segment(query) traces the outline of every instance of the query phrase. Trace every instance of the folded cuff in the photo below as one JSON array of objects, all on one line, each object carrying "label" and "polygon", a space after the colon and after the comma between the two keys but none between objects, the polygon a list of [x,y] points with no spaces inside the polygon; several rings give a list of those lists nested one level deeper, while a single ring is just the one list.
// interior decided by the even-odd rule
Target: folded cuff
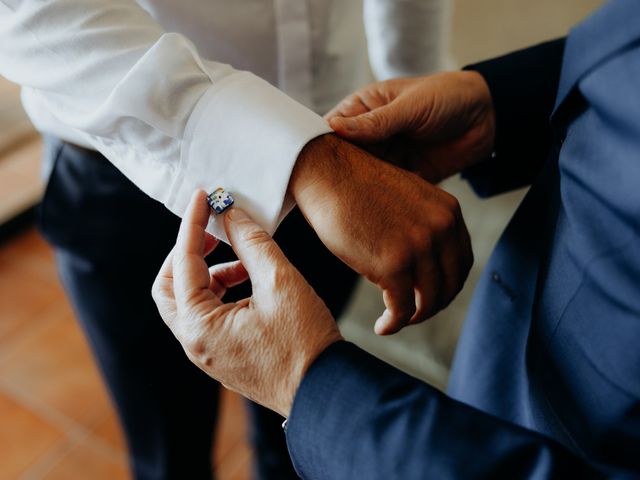
[{"label": "folded cuff", "polygon": [[[286,196],[290,175],[299,153],[311,139],[331,131],[324,119],[258,77],[248,72],[237,72],[216,82],[200,99],[186,127],[180,162],[179,174],[166,207],[181,216],[194,190],[201,189],[210,192],[221,186],[233,195],[236,205],[244,210],[269,233],[273,234],[279,224],[295,204]],[[221,216],[212,214],[206,231],[227,242]]]}]

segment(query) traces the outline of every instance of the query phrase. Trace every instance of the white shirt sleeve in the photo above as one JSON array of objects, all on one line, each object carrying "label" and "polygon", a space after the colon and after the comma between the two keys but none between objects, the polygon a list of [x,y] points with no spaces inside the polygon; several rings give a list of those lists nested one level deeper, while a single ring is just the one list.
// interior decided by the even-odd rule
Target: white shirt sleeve
[{"label": "white shirt sleeve", "polygon": [[[165,204],[174,213],[181,215],[193,191],[198,187],[210,191],[220,186],[232,193],[238,205],[245,209],[271,234],[293,205],[285,197],[291,171],[300,151],[310,139],[330,131],[323,119],[253,74],[235,70],[230,66],[201,59],[193,45],[181,35],[165,31],[133,0],[0,0],[0,73],[23,87],[31,98],[38,98],[38,108],[46,107],[49,114],[103,154],[145,193]],[[213,215],[207,230],[226,241],[220,218]]]},{"label": "white shirt sleeve", "polygon": [[450,17],[450,0],[364,0],[364,18],[371,66],[377,80],[385,80],[390,78],[421,75],[431,73],[444,68],[448,65],[447,52]]}]

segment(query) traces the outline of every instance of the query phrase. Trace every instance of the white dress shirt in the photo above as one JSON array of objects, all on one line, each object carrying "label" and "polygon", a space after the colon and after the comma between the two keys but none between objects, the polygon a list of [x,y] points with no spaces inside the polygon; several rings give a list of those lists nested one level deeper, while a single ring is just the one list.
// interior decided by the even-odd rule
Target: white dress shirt
[{"label": "white dress shirt", "polygon": [[[38,130],[86,147],[97,149],[147,194],[165,204],[172,211],[181,216],[194,189],[201,188],[210,191],[223,186],[271,234],[293,205],[285,199],[290,174],[299,152],[308,141],[330,130],[317,112],[325,112],[349,92],[372,80],[371,68],[379,78],[423,73],[440,67],[445,36],[446,0],[137,0],[0,0],[0,73],[21,86],[25,109]],[[207,230],[225,240],[220,220],[213,215]]]}]

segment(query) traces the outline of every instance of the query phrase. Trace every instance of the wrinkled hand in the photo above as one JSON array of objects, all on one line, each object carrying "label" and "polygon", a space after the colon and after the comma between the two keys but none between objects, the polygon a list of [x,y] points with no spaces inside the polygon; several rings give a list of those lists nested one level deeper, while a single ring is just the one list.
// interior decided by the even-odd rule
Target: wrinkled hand
[{"label": "wrinkled hand", "polygon": [[489,156],[492,150],[495,138],[495,114],[489,89],[482,76],[472,71],[441,73],[419,78],[396,79],[372,84],[346,98],[326,116],[332,128],[341,136],[348,140],[362,145],[383,159],[414,172],[432,183],[436,183]]},{"label": "wrinkled hand", "polygon": [[[229,388],[285,416],[289,413],[295,394],[305,372],[316,357],[330,344],[342,338],[328,309],[300,274],[288,261],[274,241],[241,210],[234,208],[225,214],[225,227],[232,246],[240,260],[207,268],[204,258],[217,246],[219,241],[204,231],[210,213],[205,193],[200,191],[194,195],[182,221],[176,245],[165,261],[153,285],[152,294],[162,317],[182,345],[187,355],[197,366]],[[223,303],[222,299],[227,289],[248,279],[252,281],[253,297],[234,303]]]},{"label": "wrinkled hand", "polygon": [[309,143],[300,156],[291,177],[290,190],[304,215],[326,246],[347,264],[381,288],[386,309],[374,326],[377,334],[395,333],[408,324],[424,321],[449,303],[461,289],[469,271],[473,259],[468,235],[457,200],[452,196],[415,175],[378,159],[359,148],[332,135],[326,135]]}]

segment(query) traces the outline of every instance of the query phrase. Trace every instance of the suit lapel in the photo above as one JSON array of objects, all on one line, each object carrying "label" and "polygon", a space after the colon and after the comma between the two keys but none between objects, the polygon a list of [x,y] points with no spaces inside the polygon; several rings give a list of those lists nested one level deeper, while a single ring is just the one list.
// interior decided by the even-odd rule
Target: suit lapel
[{"label": "suit lapel", "polygon": [[567,39],[564,55],[562,70],[557,97],[552,117],[554,116],[580,79],[587,73],[616,52],[633,42],[640,39],[640,0],[611,0],[602,8],[598,10],[586,20],[573,29]]}]

